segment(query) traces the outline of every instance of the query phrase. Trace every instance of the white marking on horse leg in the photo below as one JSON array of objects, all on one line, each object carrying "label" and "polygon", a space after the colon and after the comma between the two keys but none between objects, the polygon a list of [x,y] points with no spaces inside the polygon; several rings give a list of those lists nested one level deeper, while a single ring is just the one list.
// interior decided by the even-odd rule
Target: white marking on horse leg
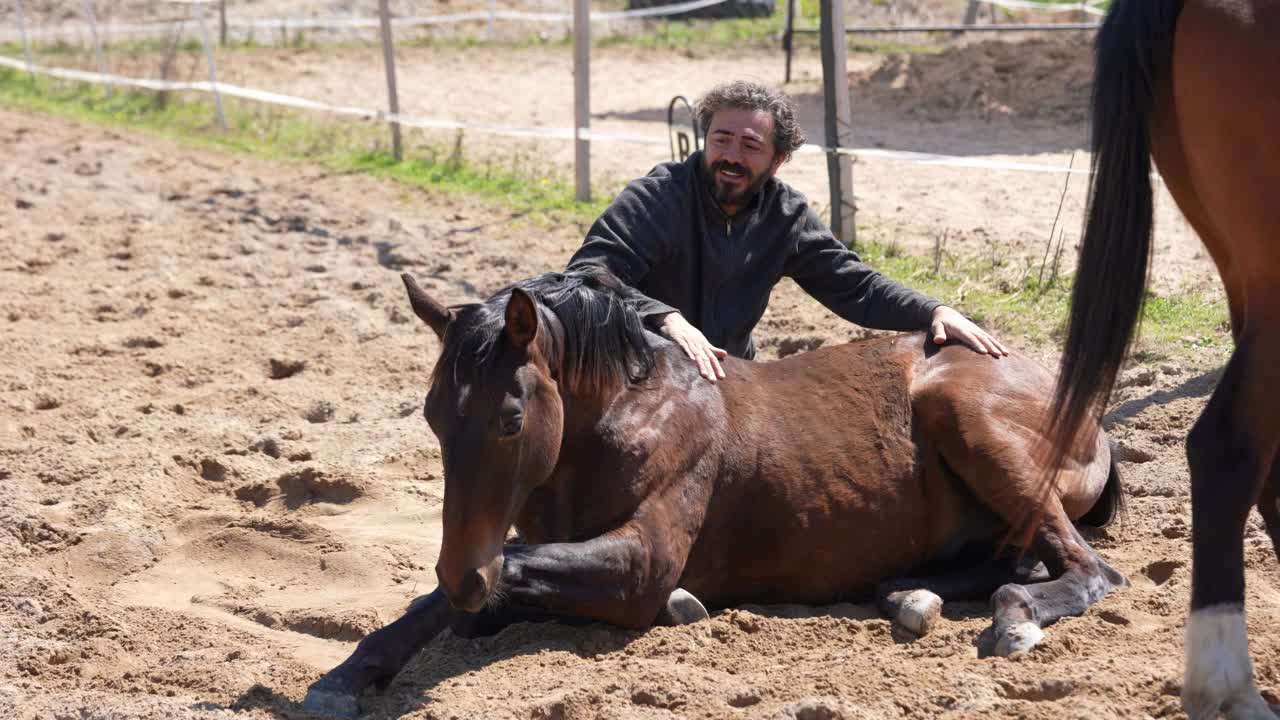
[{"label": "white marking on horse leg", "polygon": [[1023,622],[1012,626],[1005,631],[997,641],[994,651],[995,655],[1005,657],[1016,653],[1029,651],[1044,638],[1044,633],[1038,625],[1032,622]]},{"label": "white marking on horse leg", "polygon": [[924,636],[931,630],[935,622],[940,615],[943,603],[942,598],[929,590],[919,589],[906,593],[903,597],[895,619],[902,626],[919,636]]},{"label": "white marking on horse leg", "polygon": [[1193,611],[1187,621],[1185,641],[1185,668],[1182,695],[1183,706],[1190,720],[1212,720],[1221,709],[1232,720],[1275,720],[1275,716],[1260,696],[1255,686],[1252,665],[1249,655],[1247,633],[1243,608],[1235,604],[1221,604]]}]

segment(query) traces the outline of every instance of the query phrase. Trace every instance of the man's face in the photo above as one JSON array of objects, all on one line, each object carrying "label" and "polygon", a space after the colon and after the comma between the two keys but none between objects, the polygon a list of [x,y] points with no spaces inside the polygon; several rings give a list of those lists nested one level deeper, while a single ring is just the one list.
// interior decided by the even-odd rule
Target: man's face
[{"label": "man's face", "polygon": [[714,197],[726,214],[734,215],[745,206],[779,167],[783,158],[776,156],[774,141],[774,120],[767,111],[741,108],[724,108],[715,113],[708,128],[704,160]]}]

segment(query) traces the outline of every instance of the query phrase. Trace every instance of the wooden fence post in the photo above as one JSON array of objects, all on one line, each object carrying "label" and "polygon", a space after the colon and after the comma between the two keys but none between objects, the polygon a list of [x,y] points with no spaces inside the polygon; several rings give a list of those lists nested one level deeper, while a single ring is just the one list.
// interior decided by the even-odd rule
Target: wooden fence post
[{"label": "wooden fence post", "polygon": [[[388,0],[379,0],[379,8],[381,35],[384,58],[384,63],[388,88],[389,111],[393,115],[399,115],[399,109],[392,32],[389,13]],[[403,161],[403,155],[400,124],[394,118],[390,123],[392,139],[393,156],[397,163]]]},{"label": "wooden fence post", "polygon": [[785,0],[785,22],[782,42],[785,52],[785,62],[784,83],[790,83],[791,79],[791,71],[793,50],[794,34],[795,4],[799,0]]},{"label": "wooden fence post", "polygon": [[575,195],[577,200],[585,202],[590,201],[590,141],[580,136],[582,130],[590,127],[589,98],[590,14],[590,0],[575,0],[574,9],[574,59],[575,119],[574,135],[575,141]]},{"label": "wooden fence post", "polygon": [[209,69],[210,81],[215,101],[216,113],[219,126],[223,132],[228,131],[228,125],[225,114],[222,97],[218,87],[215,57],[211,38],[205,16],[205,5],[196,5],[197,19],[197,26]]},{"label": "wooden fence post", "polygon": [[30,77],[34,80],[33,62],[26,25],[24,4],[23,0],[17,0],[17,4],[19,27],[23,45],[25,59]]},{"label": "wooden fence post", "polygon": [[219,0],[219,37],[220,46],[225,47],[228,41],[228,29],[226,11],[226,0]]},{"label": "wooden fence post", "polygon": [[821,0],[821,39],[825,109],[824,121],[831,208],[831,229],[836,238],[852,248],[856,241],[855,208],[852,172],[852,157],[838,153],[837,148],[847,148],[852,146],[852,124],[846,59],[847,46],[843,0]]},{"label": "wooden fence post", "polygon": [[[99,71],[104,76],[109,75],[109,69],[106,62],[104,53],[97,27],[96,18],[96,13],[94,7],[94,0],[84,0],[84,4],[90,26],[92,39],[94,46],[96,59]],[[106,97],[111,98],[113,90],[113,85],[108,78],[106,85]]]}]

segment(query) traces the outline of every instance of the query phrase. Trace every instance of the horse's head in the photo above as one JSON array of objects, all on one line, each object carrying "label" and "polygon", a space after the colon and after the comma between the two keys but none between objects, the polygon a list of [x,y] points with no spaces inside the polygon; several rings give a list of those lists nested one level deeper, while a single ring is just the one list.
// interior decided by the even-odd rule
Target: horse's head
[{"label": "horse's head", "polygon": [[444,343],[425,402],[425,417],[440,443],[444,467],[445,491],[442,546],[436,570],[441,585],[454,607],[471,612],[481,609],[495,591],[501,572],[506,534],[531,492],[550,478],[560,456],[565,426],[565,388],[604,385],[636,376],[628,368],[648,369],[652,362],[640,322],[594,272],[542,275],[497,293],[484,303],[446,308],[427,295],[407,274],[403,276],[412,308]]}]

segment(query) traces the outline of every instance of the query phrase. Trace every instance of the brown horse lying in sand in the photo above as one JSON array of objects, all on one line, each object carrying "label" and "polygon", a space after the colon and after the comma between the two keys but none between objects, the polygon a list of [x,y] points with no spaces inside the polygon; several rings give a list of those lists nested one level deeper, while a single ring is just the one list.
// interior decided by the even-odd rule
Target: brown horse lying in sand
[{"label": "brown horse lying in sand", "polygon": [[[445,493],[438,589],[415,602],[403,617],[364,638],[350,658],[312,685],[306,709],[352,716],[365,686],[387,682],[445,626],[469,635],[532,617],[595,620],[635,629],[706,618],[705,606],[782,602],[818,604],[873,595],[896,621],[922,635],[937,618],[944,598],[993,596],[994,622],[980,643],[980,653],[1002,655],[1029,648],[1042,637],[1041,626],[1081,611],[1127,581],[1089,548],[1072,523],[1105,524],[1117,509],[1121,490],[1108,442],[1100,431],[1069,453],[1061,468],[1062,483],[1039,510],[1045,519],[1029,547],[1040,565],[993,559],[998,542],[1040,497],[1037,483],[1045,472],[1032,455],[1053,377],[1017,354],[997,360],[958,346],[937,347],[917,333],[830,347],[770,363],[728,361],[727,379],[708,384],[676,346],[646,331],[605,270],[589,270],[530,278],[482,303],[445,309],[404,275],[412,307],[443,341],[424,411],[442,447]],[[985,563],[960,569],[956,558],[976,547]],[[513,524],[524,544],[504,544]],[[948,573],[926,578],[925,568],[950,568]]]}]

